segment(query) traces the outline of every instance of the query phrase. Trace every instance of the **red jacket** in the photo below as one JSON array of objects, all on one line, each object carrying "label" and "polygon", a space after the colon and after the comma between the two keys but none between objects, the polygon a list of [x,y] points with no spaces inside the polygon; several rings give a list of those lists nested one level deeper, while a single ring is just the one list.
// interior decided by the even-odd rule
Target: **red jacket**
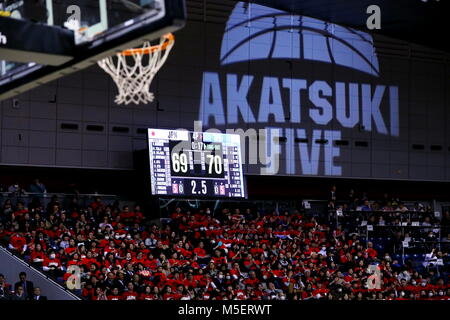
[{"label": "red jacket", "polygon": [[30,256],[31,263],[32,262],[36,262],[33,260],[37,259],[41,259],[44,260],[45,258],[45,256],[43,252],[41,251],[37,252],[39,251],[33,251]]},{"label": "red jacket", "polygon": [[10,243],[13,247],[16,250],[21,251],[26,244],[26,238],[18,234],[17,234],[10,238]]}]

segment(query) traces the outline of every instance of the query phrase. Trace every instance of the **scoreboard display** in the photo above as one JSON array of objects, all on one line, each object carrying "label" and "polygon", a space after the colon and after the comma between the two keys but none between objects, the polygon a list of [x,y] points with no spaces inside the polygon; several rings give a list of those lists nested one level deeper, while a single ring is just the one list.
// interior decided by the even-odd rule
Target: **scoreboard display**
[{"label": "scoreboard display", "polygon": [[246,193],[242,166],[240,136],[235,134],[210,133],[206,132],[191,132],[182,130],[148,129],[148,137],[151,183],[151,191],[153,195],[160,196],[212,197],[235,198],[246,198]]}]

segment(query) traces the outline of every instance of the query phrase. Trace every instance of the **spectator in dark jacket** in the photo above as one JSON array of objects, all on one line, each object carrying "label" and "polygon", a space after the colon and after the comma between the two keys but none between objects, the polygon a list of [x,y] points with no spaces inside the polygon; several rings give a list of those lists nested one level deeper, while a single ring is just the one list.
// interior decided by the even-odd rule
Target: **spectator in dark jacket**
[{"label": "spectator in dark jacket", "polygon": [[34,288],[34,293],[33,300],[40,300],[44,301],[48,300],[46,296],[42,296],[41,293],[41,291],[39,287],[35,287],[37,288]]},{"label": "spectator in dark jacket", "polygon": [[28,188],[30,193],[46,193],[46,189],[44,185],[38,180],[40,179],[36,179],[30,184],[29,188]]},{"label": "spectator in dark jacket", "polygon": [[27,275],[26,274],[25,272],[21,272],[19,275],[19,279],[21,279],[16,283],[14,287],[14,291],[17,292],[19,287],[21,286],[27,299],[31,299],[33,297],[34,293],[34,286],[33,282],[26,280]]},{"label": "spectator in dark jacket", "polygon": [[3,274],[0,274],[0,300],[3,300],[8,299],[11,292],[11,287],[7,282],[6,284],[6,280]]},{"label": "spectator in dark jacket", "polygon": [[18,285],[16,289],[15,288],[15,293],[11,296],[11,300],[20,301],[28,300],[27,299],[26,294],[22,286],[23,285]]}]

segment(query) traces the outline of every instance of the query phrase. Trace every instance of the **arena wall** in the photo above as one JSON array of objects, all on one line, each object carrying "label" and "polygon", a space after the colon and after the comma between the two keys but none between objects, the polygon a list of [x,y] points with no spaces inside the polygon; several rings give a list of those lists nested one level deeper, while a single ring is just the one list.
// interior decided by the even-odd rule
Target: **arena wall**
[{"label": "arena wall", "polygon": [[[450,60],[448,55],[404,42],[372,35],[309,18],[292,15],[269,8],[232,1],[209,1],[206,8],[202,0],[188,2],[189,20],[185,28],[176,34],[176,44],[167,62],[151,86],[157,101],[149,105],[119,106],[114,103],[115,84],[100,68],[95,67],[71,75],[1,103],[1,140],[0,165],[48,166],[113,169],[133,169],[133,151],[146,149],[146,127],[194,129],[194,121],[202,121],[203,129],[237,130],[249,134],[249,129],[260,129],[282,139],[277,145],[260,137],[242,140],[248,146],[259,146],[246,151],[245,172],[256,175],[274,173],[281,175],[445,181],[450,181],[450,90]],[[278,144],[280,149],[279,166],[264,169],[259,150],[272,154]]]}]

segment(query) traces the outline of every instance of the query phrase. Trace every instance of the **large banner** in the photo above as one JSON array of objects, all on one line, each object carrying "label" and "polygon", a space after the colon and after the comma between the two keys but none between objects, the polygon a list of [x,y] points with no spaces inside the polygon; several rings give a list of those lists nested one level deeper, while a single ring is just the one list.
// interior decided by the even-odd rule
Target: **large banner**
[{"label": "large banner", "polygon": [[395,154],[398,159],[390,157],[392,144],[408,144],[402,138],[408,135],[407,122],[402,126],[402,95],[404,78],[397,81],[390,68],[386,73],[379,60],[372,36],[367,33],[312,18],[295,15],[264,6],[238,2],[232,11],[224,27],[220,45],[213,42],[218,38],[206,36],[205,45],[208,52],[206,66],[202,73],[197,129],[241,134],[244,150],[243,158],[249,173],[279,175],[379,177],[407,178],[409,169],[403,155]]},{"label": "large banner", "polygon": [[207,2],[188,1],[188,21],[185,28],[175,33],[175,45],[163,67],[157,74],[150,90],[156,96],[152,104],[119,106],[114,101],[117,91],[109,75],[99,68],[90,68],[30,91],[18,98],[19,104],[9,101],[2,101],[1,146],[0,163],[90,168],[133,169],[133,151],[147,149],[147,128],[194,130],[198,132],[213,131],[241,135],[243,173],[258,175],[395,179],[450,181],[450,63],[443,53],[393,39],[372,35],[368,29],[357,30],[316,19],[245,2]]}]

